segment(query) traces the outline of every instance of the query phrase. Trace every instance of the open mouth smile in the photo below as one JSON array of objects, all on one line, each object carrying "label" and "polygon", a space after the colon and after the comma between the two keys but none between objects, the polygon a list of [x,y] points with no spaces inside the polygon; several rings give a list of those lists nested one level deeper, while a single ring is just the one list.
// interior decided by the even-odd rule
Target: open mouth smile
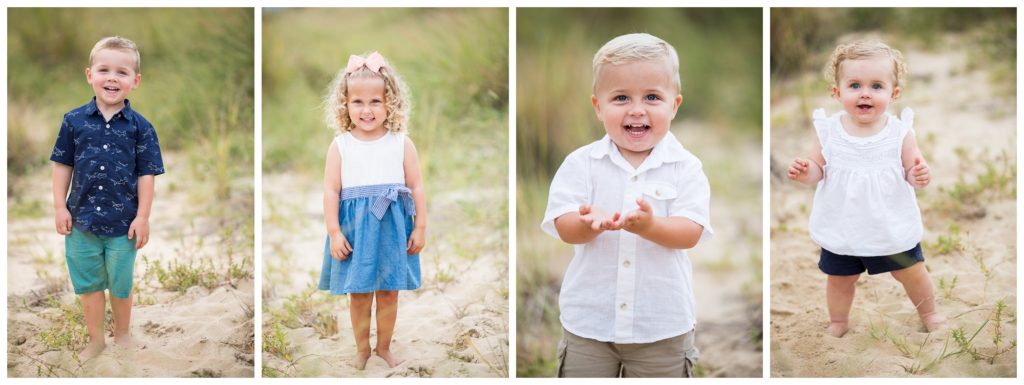
[{"label": "open mouth smile", "polygon": [[631,123],[623,126],[624,129],[629,137],[634,138],[641,138],[647,134],[651,130],[651,126],[649,124],[641,123]]}]

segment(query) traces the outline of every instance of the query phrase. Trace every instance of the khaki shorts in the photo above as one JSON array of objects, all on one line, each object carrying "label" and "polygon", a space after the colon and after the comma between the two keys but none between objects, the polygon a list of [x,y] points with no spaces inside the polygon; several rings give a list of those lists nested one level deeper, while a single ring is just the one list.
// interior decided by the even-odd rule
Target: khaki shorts
[{"label": "khaki shorts", "polygon": [[672,378],[693,376],[693,366],[699,357],[699,352],[694,343],[696,330],[678,336],[650,343],[630,344],[620,344],[599,341],[577,336],[563,329],[564,336],[558,347],[559,362],[558,377],[665,377]]}]

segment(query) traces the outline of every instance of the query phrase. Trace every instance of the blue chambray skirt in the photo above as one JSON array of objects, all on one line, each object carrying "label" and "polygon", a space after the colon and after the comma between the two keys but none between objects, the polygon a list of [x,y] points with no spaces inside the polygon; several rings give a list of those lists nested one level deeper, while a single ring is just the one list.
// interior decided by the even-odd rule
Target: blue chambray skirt
[{"label": "blue chambray skirt", "polygon": [[318,286],[319,290],[329,290],[331,294],[338,295],[350,293],[369,293],[381,290],[412,290],[421,287],[419,254],[407,255],[407,243],[414,227],[415,208],[408,188],[400,184],[386,184],[344,188],[339,206],[339,221],[344,235],[353,248],[352,253],[344,260],[340,261],[333,258],[330,253],[329,235],[325,244],[322,269]]}]

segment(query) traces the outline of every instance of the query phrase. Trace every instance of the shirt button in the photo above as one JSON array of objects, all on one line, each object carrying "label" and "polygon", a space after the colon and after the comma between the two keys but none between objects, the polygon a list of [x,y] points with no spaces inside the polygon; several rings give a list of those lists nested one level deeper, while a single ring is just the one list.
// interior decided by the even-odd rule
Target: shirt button
[{"label": "shirt button", "polygon": [[106,124],[106,128],[110,128],[110,124]]},{"label": "shirt button", "polygon": [[638,180],[638,176],[635,176],[635,175],[629,179],[633,182],[636,182]]},{"label": "shirt button", "polygon": [[96,208],[96,211],[101,211],[101,209],[98,205]]},{"label": "shirt button", "polygon": [[622,303],[620,306],[621,311],[622,310],[626,310],[627,309],[627,305],[626,303]]},{"label": "shirt button", "polygon": [[629,260],[627,260],[623,262],[623,266],[627,268],[630,267],[631,263]]},{"label": "shirt button", "polygon": [[108,145],[104,144],[106,145],[103,145],[103,149],[108,149]]},{"label": "shirt button", "polygon": [[103,186],[99,186],[98,188],[99,190],[103,190]]},{"label": "shirt button", "polygon": [[[103,171],[101,170],[105,170],[105,166],[100,166],[100,170]],[[106,148],[106,146],[103,147]]]}]

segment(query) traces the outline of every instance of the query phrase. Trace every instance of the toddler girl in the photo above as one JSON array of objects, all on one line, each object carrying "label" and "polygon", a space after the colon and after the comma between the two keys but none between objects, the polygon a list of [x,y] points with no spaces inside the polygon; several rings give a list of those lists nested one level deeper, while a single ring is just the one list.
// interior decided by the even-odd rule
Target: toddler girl
[{"label": "toddler girl", "polygon": [[324,215],[328,238],[325,246],[322,270],[318,287],[336,295],[349,294],[351,319],[357,347],[355,367],[363,369],[371,354],[369,335],[372,303],[376,297],[377,344],[374,351],[393,368],[403,361],[391,353],[390,346],[397,315],[398,290],[411,290],[421,287],[419,253],[425,245],[426,205],[417,152],[411,140],[405,135],[410,106],[408,91],[398,75],[380,54],[375,52],[365,57],[351,56],[345,69],[340,71],[330,86],[326,102],[326,122],[339,133],[328,148],[324,179]]},{"label": "toddler girl", "polygon": [[923,263],[924,259],[921,248],[922,224],[914,189],[928,186],[930,174],[916,143],[913,130],[913,112],[907,107],[898,118],[887,113],[887,106],[900,95],[905,69],[901,53],[880,42],[861,41],[837,46],[825,69],[833,97],[842,104],[843,110],[830,116],[820,109],[813,112],[813,123],[817,136],[813,150],[807,159],[795,159],[788,171],[788,178],[806,184],[818,183],[808,227],[811,238],[821,247],[819,267],[828,277],[826,292],[830,321],[827,332],[839,338],[848,330],[848,317],[854,295],[856,281],[865,270],[871,275],[888,272],[902,284],[929,333],[939,328],[945,320],[937,313],[932,283]]}]

